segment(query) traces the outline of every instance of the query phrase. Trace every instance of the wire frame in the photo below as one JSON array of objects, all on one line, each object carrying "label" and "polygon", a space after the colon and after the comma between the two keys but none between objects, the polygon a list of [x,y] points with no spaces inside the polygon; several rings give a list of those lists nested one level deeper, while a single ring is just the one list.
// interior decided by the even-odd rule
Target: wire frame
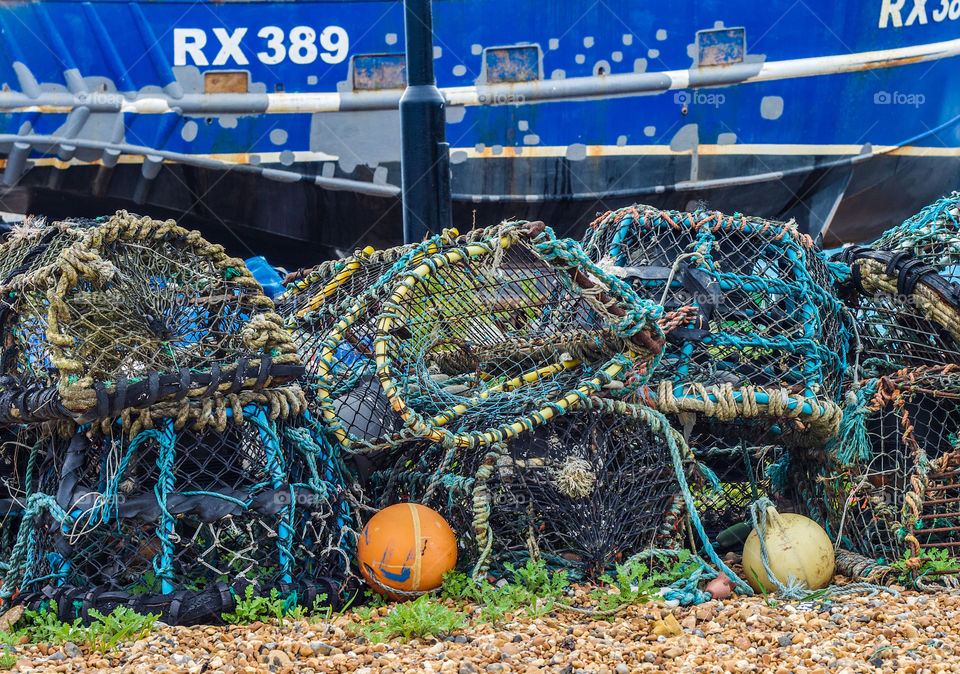
[{"label": "wire frame", "polygon": [[905,369],[887,377],[865,380],[847,399],[842,433],[821,452],[798,453],[792,458],[790,483],[796,491],[794,499],[799,508],[823,524],[833,539],[852,551],[888,563],[905,556],[916,559],[923,549],[947,550],[951,559],[960,560],[960,472],[956,466],[960,450],[960,369],[955,365]]},{"label": "wire frame", "polygon": [[639,407],[628,406],[625,413],[578,409],[508,443],[485,448],[460,448],[451,454],[438,445],[412,452],[392,470],[378,474],[387,500],[415,500],[440,510],[458,535],[461,564],[473,566],[475,574],[530,558],[543,559],[556,568],[566,568],[574,578],[595,578],[632,554],[651,547],[669,547],[678,539],[682,513],[671,456],[661,433],[670,429],[654,429]]},{"label": "wire frame", "polygon": [[851,266],[851,275],[839,287],[840,295],[855,315],[860,345],[859,361],[870,375],[888,374],[906,367],[929,367],[951,362],[960,362],[960,287],[938,274],[936,270],[908,254],[853,246],[844,250],[836,259]]},{"label": "wire frame", "polygon": [[121,213],[94,221],[67,221],[20,232],[0,247],[0,256],[10,266],[1,289],[6,300],[0,310],[0,327],[4,346],[0,360],[0,416],[10,422],[70,418],[81,421],[112,418],[128,407],[142,408],[164,400],[205,397],[284,384],[303,372],[295,347],[268,299],[241,260],[226,256],[222,248],[170,222]]},{"label": "wire frame", "polygon": [[57,475],[56,483],[46,496],[46,510],[22,522],[17,539],[30,541],[26,557],[11,565],[3,581],[4,592],[17,589],[17,601],[32,605],[50,599],[67,599],[65,611],[86,612],[122,605],[157,612],[170,624],[218,621],[221,611],[230,611],[249,584],[264,594],[274,587],[302,602],[323,594],[334,604],[351,573],[348,566],[355,546],[353,516],[343,475],[336,459],[310,441],[310,431],[295,417],[281,424],[271,420],[265,407],[252,404],[242,408],[242,417],[228,410],[228,421],[221,429],[197,416],[181,428],[173,418],[156,419],[153,427],[131,435],[118,423],[109,435],[92,428],[74,435],[67,450],[47,455],[44,469]]},{"label": "wire frame", "polygon": [[633,206],[604,214],[587,229],[583,247],[600,266],[629,281],[639,295],[661,302],[668,311],[689,307],[686,320],[669,333],[670,341],[645,400],[665,413],[694,413],[699,420],[713,420],[737,427],[750,445],[777,444],[797,445],[822,443],[835,433],[841,416],[837,402],[852,330],[831,284],[841,268],[831,268],[808,236],[799,234],[794,224],[703,210],[690,213],[663,211],[646,206]]},{"label": "wire frame", "polygon": [[929,205],[899,225],[885,232],[871,247],[896,253],[905,252],[931,266],[947,279],[954,282],[960,282],[960,192],[955,192]]},{"label": "wire frame", "polygon": [[614,279],[603,285],[604,273],[597,269],[593,279],[582,271],[593,267],[574,242],[557,240],[543,223],[508,223],[487,231],[488,238],[464,237],[413,264],[395,267],[382,299],[357,301],[321,339],[316,394],[321,416],[341,445],[351,452],[383,449],[421,438],[437,442],[487,445],[517,435],[574,406],[584,396],[654,358],[663,340],[655,320],[660,310]]}]

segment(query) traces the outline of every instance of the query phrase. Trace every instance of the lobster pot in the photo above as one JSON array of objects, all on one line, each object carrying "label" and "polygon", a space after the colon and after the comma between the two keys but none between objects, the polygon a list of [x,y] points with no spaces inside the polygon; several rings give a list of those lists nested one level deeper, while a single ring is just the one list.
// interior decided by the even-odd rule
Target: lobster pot
[{"label": "lobster pot", "polygon": [[[285,292],[277,298],[277,310],[294,341],[305,366],[305,376],[302,381],[312,414],[320,418],[326,410],[328,423],[343,429],[341,445],[351,452],[371,454],[370,442],[397,434],[403,426],[402,419],[392,409],[376,376],[372,349],[376,328],[378,305],[390,288],[390,281],[400,269],[421,263],[424,258],[450,246],[457,230],[446,230],[442,235],[433,237],[419,244],[407,245],[378,251],[369,246],[344,259],[324,262],[311,269],[289,275],[285,281]],[[341,333],[333,330],[341,318],[350,324]],[[318,399],[317,393],[322,388],[325,394]],[[329,339],[332,330],[335,338]]]},{"label": "lobster pot", "polygon": [[950,558],[960,558],[960,470],[957,463],[960,456],[960,377],[954,365],[904,371],[885,378],[865,380],[845,404],[842,433],[822,451],[798,453],[791,458],[791,485],[797,507],[824,525],[831,537],[852,551],[889,563],[904,556],[917,557],[925,550],[946,552]]},{"label": "lobster pot", "polygon": [[[781,487],[780,470],[785,466],[786,452],[781,447],[773,445],[749,447],[743,442],[738,446],[729,447],[718,443],[716,438],[705,432],[690,440],[690,447],[702,472],[692,480],[690,487],[701,523],[710,540],[716,540],[718,534],[732,526],[749,521],[749,506],[760,497],[775,498]],[[706,476],[707,469],[716,477],[716,483]]]},{"label": "lobster pot", "polygon": [[158,402],[195,400],[246,390],[260,390],[290,382],[302,373],[296,347],[270,302],[241,260],[226,256],[222,248],[175,224],[134,216],[120,211],[114,217],[21,226],[0,249],[5,271],[0,282],[6,302],[0,312],[0,326],[4,347],[0,361],[0,419],[10,423],[40,422],[52,419],[69,419],[81,422],[115,418],[125,410],[148,407]]},{"label": "lobster pot", "polygon": [[908,367],[927,367],[960,362],[960,287],[919,258],[902,251],[897,252],[851,246],[836,257],[839,261],[850,266],[850,275],[838,286],[840,295],[856,319],[860,344],[859,362],[863,372],[871,376],[881,376]]},{"label": "lobster pot", "polygon": [[653,360],[662,343],[655,304],[641,299],[625,284],[592,265],[574,241],[558,240],[543,223],[508,223],[453,239],[440,237],[402,255],[373,291],[357,300],[319,340],[319,353],[304,355],[315,371],[312,412],[324,422],[334,441],[350,453],[387,452],[391,461],[404,451],[404,444],[423,441],[468,446],[490,445],[524,433],[577,405],[581,399]]},{"label": "lobster pot", "polygon": [[573,578],[595,578],[635,553],[650,547],[668,547],[676,539],[681,513],[671,456],[661,433],[670,429],[652,428],[639,410],[630,409],[624,414],[596,411],[576,411],[511,442],[481,450],[462,450],[453,458],[439,447],[420,455],[433,459],[434,471],[423,471],[423,460],[383,476],[396,500],[407,499],[426,503],[442,512],[461,540],[461,561],[473,566],[475,575],[491,567],[500,569],[505,562],[520,563],[529,558],[545,560],[551,567],[567,569]]},{"label": "lobster pot", "polygon": [[215,622],[251,584],[259,594],[275,588],[309,605],[321,593],[334,603],[349,573],[345,564],[352,542],[345,486],[322,453],[301,454],[313,448],[269,418],[266,407],[252,404],[226,414],[226,421],[182,426],[167,417],[154,420],[153,427],[129,433],[117,425],[113,434],[79,432],[57,461],[58,483],[50,497],[56,502],[19,535],[32,541],[27,558],[12,565],[4,586],[17,585],[19,600],[32,605],[49,598],[84,617],[91,607],[101,610],[120,605],[160,613],[168,624]]},{"label": "lobster pot", "polygon": [[801,235],[794,224],[703,210],[687,213],[636,206],[609,212],[588,227],[583,246],[600,267],[629,282],[640,296],[659,301],[675,316],[667,329],[669,341],[645,400],[663,413],[695,415],[697,422],[720,422],[728,427],[725,440],[734,447],[742,437],[749,444],[817,445],[835,434],[840,415],[836,400],[844,373],[851,331],[832,286],[832,270],[809,236]]},{"label": "lobster pot", "polygon": [[954,282],[960,282],[960,192],[954,192],[929,205],[899,225],[888,230],[872,246],[876,248],[894,253],[906,253],[920,260],[937,271],[945,278]]}]

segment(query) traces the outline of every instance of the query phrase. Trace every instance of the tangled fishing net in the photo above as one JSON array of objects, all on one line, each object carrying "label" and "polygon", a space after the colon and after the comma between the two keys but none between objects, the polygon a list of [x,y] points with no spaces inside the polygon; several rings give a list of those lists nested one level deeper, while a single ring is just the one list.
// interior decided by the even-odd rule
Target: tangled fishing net
[{"label": "tangled fishing net", "polygon": [[942,198],[926,207],[900,225],[885,232],[872,246],[875,248],[896,253],[907,253],[935,269],[950,281],[960,281],[960,192],[954,192],[950,196]]},{"label": "tangled fishing net", "polygon": [[[348,449],[357,450],[357,444],[399,431],[403,425],[400,418],[391,408],[372,369],[372,345],[379,305],[387,291],[395,270],[417,265],[428,255],[436,253],[440,247],[450,245],[459,232],[451,229],[422,243],[400,246],[380,251],[367,247],[346,258],[324,262],[312,269],[291,274],[285,279],[285,292],[277,298],[277,309],[294,340],[306,367],[305,387],[312,412],[317,418],[322,417],[319,408],[333,400],[333,416],[342,428]],[[367,314],[353,318],[323,367],[326,376],[321,380],[320,357],[327,345],[327,336],[344,316],[348,316],[356,306],[368,308]],[[331,384],[322,401],[316,395],[321,383]]]},{"label": "tangled fishing net", "polygon": [[[716,444],[718,439],[708,434],[694,436],[690,441],[690,447],[701,471],[701,475],[696,475],[691,486],[695,505],[705,531],[710,538],[718,542],[720,551],[734,550],[739,553],[742,548],[742,542],[738,537],[732,541],[718,540],[718,535],[733,527],[749,521],[749,511],[751,504],[760,498],[773,498],[779,494],[783,487],[781,469],[787,456],[785,450],[775,444],[749,448],[745,443],[731,447]],[[715,479],[708,479],[703,473],[710,471]]]},{"label": "tangled fishing net", "polygon": [[648,402],[663,412],[675,415],[693,414],[698,422],[711,422],[714,431],[733,447],[741,437],[751,444],[818,444],[832,437],[841,419],[837,399],[850,342],[850,327],[830,283],[842,268],[829,266],[820,250],[792,224],[702,210],[686,213],[636,206],[607,213],[590,225],[584,239],[584,248],[607,272],[629,281],[638,294],[678,313],[678,325],[667,334],[670,340],[647,394]]},{"label": "tangled fishing net", "polygon": [[[454,232],[377,257],[367,254],[324,269],[313,281],[313,294],[298,289],[282,305],[294,332],[319,332],[295,337],[304,349],[316,412],[341,446],[354,454],[400,447],[407,442],[424,439],[451,445],[491,445],[525,432],[570,408],[602,387],[620,385],[627,374],[644,369],[662,346],[658,307],[637,297],[626,284],[596,268],[573,241],[556,239],[542,223],[509,223],[457,237]],[[350,303],[345,285],[357,277],[366,279]],[[312,296],[305,304],[296,297]]]},{"label": "tangled fishing net", "polygon": [[905,369],[884,377],[865,380],[848,397],[840,434],[822,451],[797,452],[791,458],[791,484],[797,506],[824,525],[831,537],[854,552],[889,563],[907,555],[909,566],[921,566],[921,554],[942,550],[955,560],[960,556],[960,372],[960,366],[953,365]]},{"label": "tangled fishing net", "polygon": [[858,360],[862,370],[871,375],[889,374],[906,367],[926,367],[960,362],[960,287],[941,275],[932,267],[908,253],[887,251],[854,246],[844,249],[838,258],[841,262],[850,265],[851,274],[839,287],[839,294],[855,315],[860,346]]},{"label": "tangled fishing net", "polygon": [[35,446],[28,460],[42,480],[21,499],[24,510],[3,574],[2,593],[30,606],[55,599],[63,618],[86,616],[92,607],[105,613],[120,605],[160,614],[170,625],[217,621],[251,585],[259,595],[276,588],[293,602],[309,604],[322,594],[335,603],[348,577],[354,530],[353,515],[338,460],[316,445],[297,417],[303,409],[287,409],[288,418],[273,413],[270,390],[217,399],[209,416],[197,404],[181,421],[159,415],[137,431],[117,423],[104,432],[102,425],[89,426],[45,453]]},{"label": "tangled fishing net", "polygon": [[415,447],[391,469],[373,475],[379,491],[389,501],[418,501],[439,510],[455,530],[461,547],[460,561],[472,565],[476,577],[493,565],[500,569],[504,563],[540,558],[555,568],[566,568],[575,578],[596,577],[643,549],[670,546],[677,540],[683,511],[667,437],[679,449],[676,437],[663,418],[640,406],[593,400],[593,409],[578,409],[513,440],[483,448],[461,447],[451,452],[436,444],[429,448]]},{"label": "tangled fishing net", "polygon": [[261,389],[291,381],[302,373],[296,347],[270,302],[241,260],[226,256],[221,248],[170,221],[163,222],[119,212],[111,218],[26,225],[0,247],[0,329],[4,346],[0,359],[0,419],[10,423],[65,419],[81,421],[112,418],[129,408],[145,408],[161,401],[198,399],[250,389]]}]

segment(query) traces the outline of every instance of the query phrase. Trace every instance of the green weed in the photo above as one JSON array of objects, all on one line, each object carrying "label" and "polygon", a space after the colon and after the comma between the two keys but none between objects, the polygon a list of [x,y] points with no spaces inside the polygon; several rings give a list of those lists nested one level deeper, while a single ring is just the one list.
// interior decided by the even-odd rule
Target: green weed
[{"label": "green weed", "polygon": [[[467,622],[466,617],[462,612],[451,609],[428,595],[423,595],[413,601],[396,603],[385,618],[368,625],[348,624],[348,629],[362,634],[371,641],[378,643],[394,637],[399,637],[406,641],[415,638],[431,637],[447,635],[465,626]],[[364,623],[370,622],[373,607],[365,611],[355,611]]]},{"label": "green weed", "polygon": [[159,615],[148,614],[144,615],[125,607],[118,607],[106,615],[92,608],[89,613],[93,620],[85,627],[79,617],[71,622],[61,622],[57,616],[57,605],[53,601],[49,606],[38,611],[25,611],[20,623],[20,627],[13,632],[0,634],[0,642],[7,644],[13,643],[25,636],[33,643],[59,644],[69,642],[86,645],[88,650],[105,652],[112,649],[121,642],[139,639],[147,633],[158,619]]},{"label": "green weed", "polygon": [[311,607],[296,605],[288,598],[282,597],[276,589],[271,589],[268,596],[255,595],[253,585],[248,585],[245,590],[244,597],[237,600],[235,610],[231,612],[225,612],[221,614],[222,619],[230,625],[241,625],[256,622],[266,622],[274,618],[281,626],[285,618],[289,617],[295,620],[308,620],[315,623],[324,614],[328,620],[332,611],[329,607],[325,609],[322,605],[327,599],[326,595],[318,596]]},{"label": "green weed", "polygon": [[904,584],[912,583],[916,579],[926,576],[936,576],[948,571],[954,570],[958,567],[956,561],[952,559],[946,549],[931,549],[921,549],[917,558],[921,560],[921,565],[915,572],[911,571],[908,561],[912,557],[909,551],[905,552],[902,558],[893,562],[889,565],[898,572],[898,580]]}]

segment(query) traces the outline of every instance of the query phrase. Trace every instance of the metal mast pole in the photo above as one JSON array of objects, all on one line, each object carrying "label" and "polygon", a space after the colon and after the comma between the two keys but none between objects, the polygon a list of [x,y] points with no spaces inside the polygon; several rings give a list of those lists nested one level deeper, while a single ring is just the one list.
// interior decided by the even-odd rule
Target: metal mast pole
[{"label": "metal mast pole", "polygon": [[427,234],[434,234],[451,225],[451,207],[449,165],[449,145],[445,140],[445,103],[434,78],[432,13],[430,0],[404,0],[407,86],[399,104],[401,123],[402,153],[403,234],[405,243],[421,242]]}]

